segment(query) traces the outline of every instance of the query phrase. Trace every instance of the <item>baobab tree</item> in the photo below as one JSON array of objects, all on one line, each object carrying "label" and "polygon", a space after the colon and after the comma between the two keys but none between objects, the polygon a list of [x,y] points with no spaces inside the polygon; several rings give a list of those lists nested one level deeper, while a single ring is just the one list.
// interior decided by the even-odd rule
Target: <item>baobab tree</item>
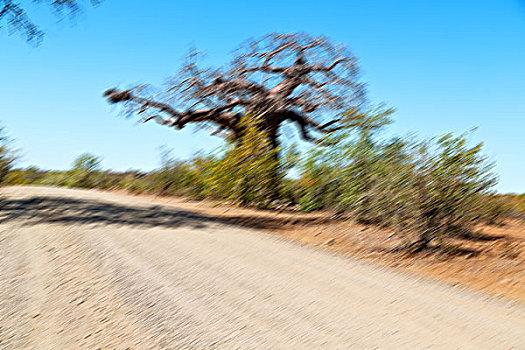
[{"label": "baobab tree", "polygon": [[151,94],[149,85],[141,85],[122,90],[117,88],[106,90],[104,95],[110,103],[123,103],[127,113],[142,115],[143,121],[154,120],[161,124],[180,130],[189,124],[201,124],[214,127],[213,134],[228,135],[234,142],[240,138],[247,123],[241,122],[243,118],[253,118],[258,128],[268,136],[270,146],[276,149],[279,145],[279,130],[284,123],[291,122],[297,126],[302,139],[309,141],[319,140],[326,134],[348,126],[343,115],[351,108],[357,110],[364,101],[364,85],[359,79],[359,71],[356,58],[343,46],[335,44],[325,37],[312,37],[306,34],[274,34],[246,41],[235,53],[231,62],[223,67],[202,69],[197,64],[195,54],[190,54],[181,69],[162,91]]}]

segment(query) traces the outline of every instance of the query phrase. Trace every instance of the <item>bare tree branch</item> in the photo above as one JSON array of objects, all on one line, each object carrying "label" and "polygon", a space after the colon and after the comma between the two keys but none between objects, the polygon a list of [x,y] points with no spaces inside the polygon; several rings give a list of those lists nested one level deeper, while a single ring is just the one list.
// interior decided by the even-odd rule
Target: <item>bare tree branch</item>
[{"label": "bare tree branch", "polygon": [[144,94],[143,85],[126,90],[110,89],[104,93],[109,103],[122,103],[128,108],[128,112],[140,114],[153,112],[143,120],[153,120],[179,129],[190,123],[213,123],[219,128],[212,134],[221,134],[226,130],[238,135],[241,131],[239,120],[243,117],[256,117],[260,128],[268,133],[273,145],[278,145],[279,129],[283,122],[290,121],[297,125],[301,137],[308,141],[315,141],[316,137],[345,127],[341,115],[351,107],[358,108],[365,101],[364,84],[360,82],[356,58],[342,46],[333,44],[325,37],[311,37],[306,34],[276,34],[245,42],[239,49],[229,65],[218,69],[202,69],[196,64],[196,53],[189,54],[187,61],[165,91],[158,94]]},{"label": "bare tree branch", "polygon": [[[27,41],[35,45],[39,45],[43,39],[44,34],[29,17],[25,8],[19,1],[11,0],[0,0],[0,28],[4,19],[10,33],[19,32],[25,36]],[[54,13],[60,16],[66,15],[75,16],[81,9],[81,4],[82,0],[32,0],[36,3],[44,3],[50,7]],[[99,4],[102,0],[90,0],[91,4],[95,5]]]}]

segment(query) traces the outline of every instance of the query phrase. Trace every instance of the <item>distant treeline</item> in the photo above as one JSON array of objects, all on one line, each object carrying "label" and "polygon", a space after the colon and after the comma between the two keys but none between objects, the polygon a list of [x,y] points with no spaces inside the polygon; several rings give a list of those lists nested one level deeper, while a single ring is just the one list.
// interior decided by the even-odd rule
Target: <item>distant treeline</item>
[{"label": "distant treeline", "polygon": [[[72,187],[127,190],[133,193],[147,193],[168,196],[184,196],[199,199],[207,198],[236,204],[268,208],[287,208],[300,211],[324,210],[362,222],[394,229],[401,234],[416,233],[418,246],[423,247],[446,236],[465,233],[479,223],[500,224],[509,217],[520,218],[525,217],[525,195],[499,195],[492,190],[498,178],[491,172],[492,166],[481,153],[481,145],[469,145],[466,135],[456,136],[451,134],[423,141],[407,138],[380,139],[367,128],[334,136],[305,154],[299,154],[295,147],[277,151],[267,146],[265,136],[255,128],[249,128],[241,140],[230,144],[220,152],[198,156],[188,160],[176,160],[167,152],[162,153],[162,166],[150,172],[134,171],[117,172],[101,169],[99,157],[88,153],[79,156],[69,171],[45,171],[34,167],[10,170],[3,179],[3,184],[18,185],[31,184]],[[292,167],[298,176],[291,178],[286,175]]]}]

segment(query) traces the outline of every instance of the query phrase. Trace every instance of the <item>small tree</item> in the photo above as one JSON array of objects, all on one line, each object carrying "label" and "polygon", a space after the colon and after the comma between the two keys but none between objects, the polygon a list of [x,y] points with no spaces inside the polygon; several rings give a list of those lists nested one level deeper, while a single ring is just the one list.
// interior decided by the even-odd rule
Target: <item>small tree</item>
[{"label": "small tree", "polygon": [[13,165],[18,158],[16,150],[11,147],[12,141],[6,133],[4,128],[0,128],[0,183],[4,182]]},{"label": "small tree", "polygon": [[75,159],[73,163],[73,167],[71,173],[70,185],[76,187],[90,188],[96,186],[97,177],[100,172],[101,166],[100,168],[101,159],[93,154],[87,153],[83,153]]},{"label": "small tree", "polygon": [[321,144],[326,147],[312,149],[303,162],[301,168],[302,177],[299,181],[304,189],[299,203],[302,208],[308,210],[314,210],[324,208],[329,208],[338,212],[345,211],[349,209],[365,211],[367,199],[365,195],[367,190],[374,180],[372,166],[374,161],[378,159],[377,149],[373,139],[374,132],[390,122],[390,116],[394,111],[380,106],[375,109],[361,112],[351,109],[341,117],[341,121],[345,127],[323,139]]},{"label": "small tree", "polygon": [[487,158],[482,153],[482,143],[470,147],[465,135],[457,136],[446,134],[436,140],[433,144],[429,142],[422,143],[416,148],[417,156],[415,163],[415,171],[412,180],[416,189],[416,196],[413,200],[416,204],[415,208],[419,218],[418,223],[420,235],[420,243],[424,248],[433,240],[454,232],[467,230],[475,223],[480,221],[483,217],[487,208],[484,206],[485,198],[491,194],[491,190],[497,182],[497,177],[492,171],[494,164],[487,162]]}]

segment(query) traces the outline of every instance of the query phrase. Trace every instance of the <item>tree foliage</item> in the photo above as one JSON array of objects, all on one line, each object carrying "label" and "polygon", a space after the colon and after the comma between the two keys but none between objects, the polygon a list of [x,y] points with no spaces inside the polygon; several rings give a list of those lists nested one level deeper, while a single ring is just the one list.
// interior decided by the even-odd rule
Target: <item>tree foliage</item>
[{"label": "tree foliage", "polygon": [[[2,24],[6,25],[10,34],[13,33],[18,32],[25,36],[27,41],[35,45],[40,44],[44,36],[44,32],[32,21],[27,12],[27,9],[19,1],[13,0],[0,0],[0,28]],[[55,13],[59,15],[75,15],[80,11],[81,5],[79,0],[33,0],[33,3],[43,3]],[[98,4],[101,0],[90,0],[93,5]]]},{"label": "tree foliage", "polygon": [[206,180],[206,194],[214,198],[225,200],[236,203],[269,207],[272,201],[277,199],[280,183],[285,174],[278,155],[278,150],[271,146],[265,131],[258,130],[258,120],[247,117],[241,121],[243,131],[234,145],[229,143],[222,155],[213,157],[203,169]]},{"label": "tree foliage", "polygon": [[69,183],[70,186],[88,188],[95,187],[100,170],[101,159],[93,154],[88,153],[84,153],[79,156],[75,159],[73,163],[73,167],[71,171],[71,177]]},{"label": "tree foliage", "polygon": [[17,151],[12,147],[12,140],[7,134],[4,128],[0,128],[0,184],[6,179],[6,177],[10,171],[18,157]]},{"label": "tree foliage", "polygon": [[387,122],[386,115],[377,113],[359,118],[365,123],[354,133],[341,134],[333,146],[316,150],[306,157],[299,182],[303,191],[299,202],[305,210],[326,209],[348,213],[355,219],[365,223],[392,227],[401,233],[414,232],[418,234],[417,245],[426,248],[431,242],[452,234],[465,233],[477,223],[484,221],[493,221],[494,216],[487,220],[492,215],[502,215],[506,212],[490,201],[497,179],[492,170],[493,166],[482,153],[482,144],[470,146],[466,135],[457,136],[450,134],[418,142],[412,138],[399,138],[383,139],[377,138],[371,126],[366,126],[367,122],[382,124]]},{"label": "tree foliage", "polygon": [[[134,192],[189,196],[197,199],[207,198],[237,204],[273,208],[286,203],[288,207],[306,211],[325,210],[365,223],[390,228],[399,234],[410,239],[413,248],[423,249],[452,235],[470,234],[470,230],[480,223],[498,223],[505,219],[513,208],[516,217],[523,217],[525,202],[522,196],[503,196],[495,194],[492,189],[497,179],[479,144],[471,145],[468,141],[468,135],[447,134],[440,137],[424,140],[408,137],[383,138],[374,131],[389,122],[389,111],[380,109],[361,114],[351,113],[346,116],[348,123],[354,123],[358,128],[325,138],[326,147],[314,148],[299,161],[296,149],[280,150],[281,157],[275,157],[277,150],[269,146],[267,136],[246,118],[246,133],[234,144],[229,144],[219,152],[198,156],[186,161],[176,160],[171,153],[164,152],[160,168],[148,173],[133,171],[119,173],[100,169],[100,158],[87,153],[77,158],[72,169],[66,172],[41,170],[34,168],[12,171],[5,182],[13,184],[38,184],[109,189],[124,189]],[[298,162],[299,178],[287,178],[286,173]]]}]

